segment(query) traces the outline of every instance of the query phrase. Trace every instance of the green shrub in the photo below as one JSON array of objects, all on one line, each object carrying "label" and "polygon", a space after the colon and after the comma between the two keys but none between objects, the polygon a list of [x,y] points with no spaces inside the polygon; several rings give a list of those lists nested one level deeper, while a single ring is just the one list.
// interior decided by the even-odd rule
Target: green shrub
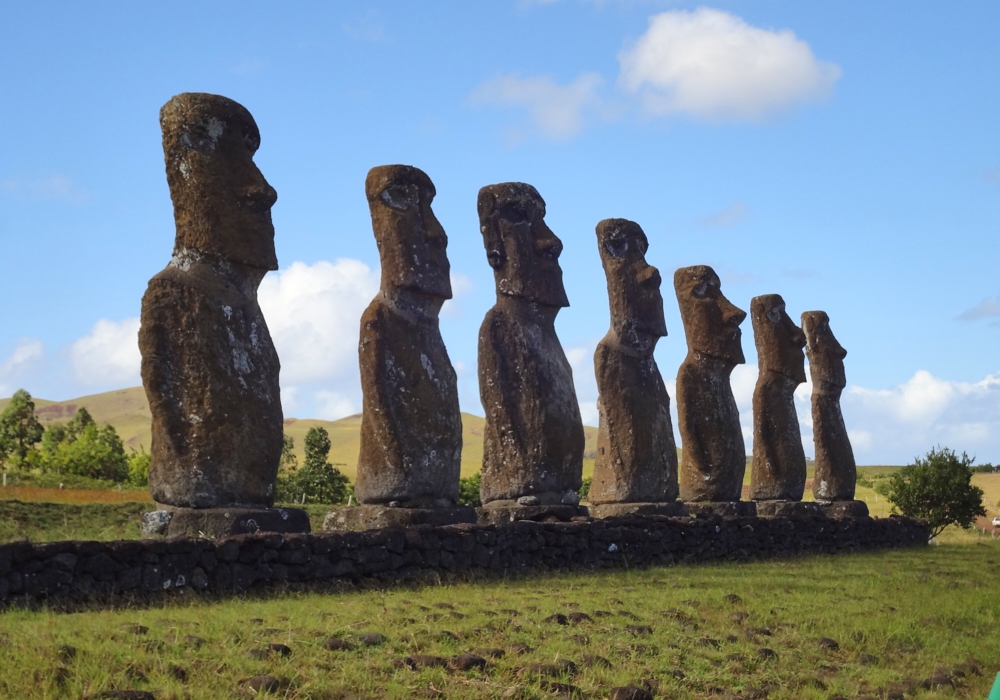
[{"label": "green shrub", "polygon": [[458,500],[459,504],[478,507],[481,506],[480,492],[481,484],[481,474],[478,472],[470,476],[459,479],[459,496]]}]

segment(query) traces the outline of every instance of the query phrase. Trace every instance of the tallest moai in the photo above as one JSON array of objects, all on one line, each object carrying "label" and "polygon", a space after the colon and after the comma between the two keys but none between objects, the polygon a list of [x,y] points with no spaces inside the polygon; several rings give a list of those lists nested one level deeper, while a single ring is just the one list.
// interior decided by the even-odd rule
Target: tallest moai
[{"label": "tallest moai", "polygon": [[[277,269],[271,209],[278,196],[252,161],[260,142],[258,127],[248,110],[226,97],[187,92],[171,99],[160,111],[167,179],[174,208],[176,235],[171,262],[150,281],[142,302],[139,345],[142,356],[142,377],[153,419],[149,487],[155,502],[179,509],[208,509],[237,506],[261,509],[274,504],[276,476],[282,447],[283,418],[279,390],[279,360],[257,301],[257,288],[267,271]],[[249,528],[270,529],[257,514]]]}]

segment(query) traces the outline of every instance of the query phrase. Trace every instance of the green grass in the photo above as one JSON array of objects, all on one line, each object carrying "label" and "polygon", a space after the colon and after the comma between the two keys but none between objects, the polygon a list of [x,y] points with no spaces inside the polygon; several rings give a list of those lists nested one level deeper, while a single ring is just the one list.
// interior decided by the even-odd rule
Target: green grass
[{"label": "green grass", "polygon": [[[607,698],[611,688],[644,679],[660,681],[663,698],[761,697],[752,691],[768,691],[771,700],[871,696],[975,657],[984,663],[983,674],[956,678],[957,688],[915,691],[916,698],[985,698],[1000,664],[1000,611],[995,582],[1000,572],[1000,545],[945,545],[905,551],[742,564],[683,566],[635,571],[551,575],[505,581],[324,594],[280,593],[222,601],[184,597],[152,608],[80,612],[71,615],[48,611],[11,610],[0,614],[0,697],[89,697],[107,689],[148,689],[162,699],[252,697],[245,680],[266,673],[280,680],[279,698],[432,698],[431,688],[450,698],[500,698],[510,687],[521,686],[523,691],[505,697],[548,698],[554,695],[517,672],[527,664],[573,660],[580,669],[560,679],[594,698]],[[487,647],[506,649],[505,657],[491,660],[485,672],[395,668],[392,660],[417,653],[445,657]],[[383,645],[333,652],[323,649],[323,641],[334,636],[357,644],[366,632],[382,632],[388,639]],[[564,626],[544,621],[550,614],[589,613],[593,621]],[[290,646],[289,657],[252,658],[251,651],[272,643]],[[606,657],[612,668],[583,666],[584,653]],[[627,626],[649,625],[652,634],[632,637]],[[761,660],[757,654],[763,646],[777,653],[777,659]],[[206,640],[199,649],[184,643],[186,634]],[[839,642],[837,651],[821,647],[821,636]],[[73,659],[60,655],[60,644],[76,648]],[[513,652],[519,643],[532,649],[522,656]],[[733,620],[738,610],[749,614],[743,623]],[[149,629],[141,635],[129,627],[136,623]],[[876,657],[865,665],[861,653]],[[719,648],[700,640],[717,639]]]}]

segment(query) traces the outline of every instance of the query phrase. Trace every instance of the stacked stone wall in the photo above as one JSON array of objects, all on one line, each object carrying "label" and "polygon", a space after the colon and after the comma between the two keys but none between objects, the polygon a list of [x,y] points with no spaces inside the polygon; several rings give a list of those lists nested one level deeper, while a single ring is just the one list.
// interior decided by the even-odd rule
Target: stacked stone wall
[{"label": "stacked stone wall", "polygon": [[521,522],[490,526],[466,524],[438,527],[422,526],[353,532],[242,535],[216,540],[192,538],[108,542],[70,541],[36,544],[24,541],[0,545],[0,605],[63,601],[80,603],[130,599],[141,600],[183,591],[203,591],[216,594],[237,593],[256,587],[320,587],[341,582],[365,584],[469,576],[507,576],[549,570],[589,570],[719,561],[736,561],[815,554],[834,554],[926,545],[929,533],[925,522],[899,517],[880,519],[665,517],[641,517],[558,523]]}]

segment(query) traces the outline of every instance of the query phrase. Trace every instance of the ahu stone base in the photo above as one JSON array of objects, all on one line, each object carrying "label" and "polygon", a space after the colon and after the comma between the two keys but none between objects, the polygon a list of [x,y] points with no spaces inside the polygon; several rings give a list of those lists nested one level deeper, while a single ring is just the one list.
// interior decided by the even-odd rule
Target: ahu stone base
[{"label": "ahu stone base", "polygon": [[502,525],[522,521],[549,522],[568,522],[580,518],[586,519],[590,516],[587,507],[576,505],[533,505],[529,506],[513,505],[506,505],[498,506],[488,505],[477,509],[479,525]]},{"label": "ahu stone base", "polygon": [[869,516],[869,510],[867,505],[864,501],[854,500],[847,500],[843,501],[816,501],[825,516],[829,518],[834,518],[838,519],[864,517]]},{"label": "ahu stone base", "polygon": [[814,502],[779,500],[756,502],[758,517],[803,517],[816,516],[821,517],[825,514],[818,504]]},{"label": "ahu stone base", "polygon": [[609,503],[588,506],[592,518],[602,518],[640,516],[650,516],[654,515],[672,517],[681,517],[689,515],[688,507],[681,501],[653,503],[647,502],[625,503]]},{"label": "ahu stone base", "polygon": [[720,501],[718,502],[689,502],[685,503],[689,513],[693,517],[701,515],[711,515],[723,517],[753,517],[757,515],[757,508],[755,503],[750,501]]},{"label": "ahu stone base", "polygon": [[476,509],[470,506],[458,506],[439,508],[415,508],[393,507],[382,505],[361,505],[334,508],[326,515],[323,525],[323,531],[336,531],[343,530],[356,531],[392,527],[403,527],[421,525],[441,526],[477,522]]},{"label": "ahu stone base", "polygon": [[311,529],[308,515],[304,510],[293,508],[240,507],[195,509],[161,506],[159,510],[143,513],[141,531],[143,538],[158,535],[170,537],[200,537],[215,538],[268,532],[281,533],[309,533]]}]

